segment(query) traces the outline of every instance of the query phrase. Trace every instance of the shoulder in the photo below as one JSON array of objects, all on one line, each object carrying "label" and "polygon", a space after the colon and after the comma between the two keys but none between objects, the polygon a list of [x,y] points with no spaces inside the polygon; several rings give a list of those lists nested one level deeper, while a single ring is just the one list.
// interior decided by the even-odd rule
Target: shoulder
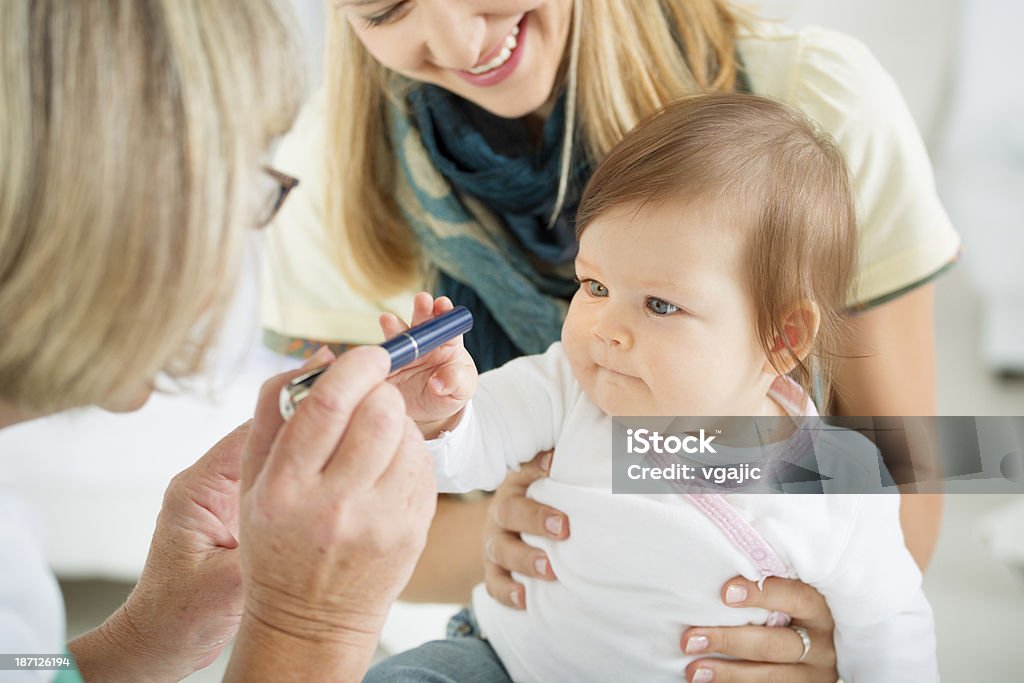
[{"label": "shoulder", "polygon": [[737,504],[769,544],[776,549],[801,580],[816,586],[828,581],[842,566],[845,557],[853,556],[863,558],[864,542],[862,537],[875,531],[881,538],[900,533],[899,494],[811,494],[788,493],[757,496],[733,496],[744,499]]},{"label": "shoulder", "polygon": [[840,33],[815,27],[796,29],[764,22],[741,34],[738,48],[754,93],[794,106],[836,141],[852,176],[858,216],[860,249],[857,282],[847,304],[858,309],[920,284],[941,272],[957,255],[960,242],[939,199],[927,149],[894,80],[862,42]]},{"label": "shoulder", "polygon": [[899,123],[903,122],[906,108],[895,82],[864,44],[851,36],[818,27],[789,28],[779,24],[759,24],[739,38],[739,50],[754,93],[781,100],[803,111],[837,138],[852,124],[873,121],[893,123],[888,114],[897,109],[900,114]]},{"label": "shoulder", "polygon": [[583,399],[582,391],[560,341],[551,344],[544,353],[521,356],[510,361],[504,365],[481,374],[479,379],[478,396],[488,395],[496,398],[505,397],[515,397],[523,404],[560,424]]},{"label": "shoulder", "polygon": [[480,374],[480,386],[490,389],[505,387],[510,383],[527,383],[533,388],[543,388],[553,395],[572,396],[578,393],[578,385],[561,342],[556,340],[544,353],[520,356],[500,367]]}]

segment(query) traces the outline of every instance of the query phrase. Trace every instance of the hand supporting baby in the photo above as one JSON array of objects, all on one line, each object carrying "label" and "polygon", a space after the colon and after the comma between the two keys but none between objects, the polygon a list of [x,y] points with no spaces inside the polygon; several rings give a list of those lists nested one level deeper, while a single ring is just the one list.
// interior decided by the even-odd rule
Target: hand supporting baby
[{"label": "hand supporting baby", "polygon": [[[399,389],[406,403],[408,414],[416,423],[426,439],[436,438],[441,432],[452,429],[459,421],[463,408],[475,391],[478,375],[474,361],[464,346],[461,335],[393,373],[388,381]],[[429,293],[421,292],[414,297],[412,325],[417,325],[454,309],[453,303],[446,297],[433,298]],[[379,323],[385,338],[390,339],[409,329],[408,325],[396,315],[385,313],[380,316]]]}]

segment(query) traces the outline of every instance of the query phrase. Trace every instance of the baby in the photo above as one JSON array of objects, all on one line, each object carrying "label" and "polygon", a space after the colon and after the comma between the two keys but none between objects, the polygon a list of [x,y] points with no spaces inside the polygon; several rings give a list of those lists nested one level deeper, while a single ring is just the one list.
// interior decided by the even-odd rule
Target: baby
[{"label": "baby", "polygon": [[[718,587],[739,573],[756,582],[772,574],[800,578],[824,594],[835,620],[839,672],[847,682],[938,681],[934,628],[918,568],[905,547],[898,521],[899,495],[612,494],[612,416],[816,416],[810,396],[811,378],[827,393],[856,256],[855,212],[845,164],[835,146],[792,109],[757,96],[728,94],[693,97],[671,105],[629,133],[600,165],[585,189],[578,217],[579,250],[575,265],[580,286],[569,307],[560,339],[543,355],[520,358],[479,378],[459,339],[437,350],[393,376],[433,452],[440,490],[494,489],[510,468],[554,447],[550,476],[531,485],[529,496],[564,511],[572,521],[572,537],[559,543],[532,536],[523,538],[546,552],[557,582],[517,576],[529,595],[526,611],[507,609],[478,587],[461,629],[480,636],[436,641],[377,664],[366,680],[447,680],[441,671],[459,671],[458,680],[617,681],[679,681],[690,658],[679,652],[679,636],[689,625],[785,624],[785,616],[754,609],[737,610],[721,605]],[[421,293],[416,299],[413,324],[450,309],[452,302]],[[380,324],[389,337],[406,329],[396,317],[384,315]],[[860,464],[878,469],[877,453]]]}]

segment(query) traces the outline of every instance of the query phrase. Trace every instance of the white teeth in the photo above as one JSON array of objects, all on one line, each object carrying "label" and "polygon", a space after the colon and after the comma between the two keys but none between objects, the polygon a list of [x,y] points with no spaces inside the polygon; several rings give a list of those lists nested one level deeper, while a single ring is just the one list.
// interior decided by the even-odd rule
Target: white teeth
[{"label": "white teeth", "polygon": [[495,69],[506,63],[518,44],[517,37],[519,33],[519,28],[517,24],[505,39],[503,43],[501,51],[491,60],[485,64],[468,69],[469,73],[476,75],[482,74]]}]

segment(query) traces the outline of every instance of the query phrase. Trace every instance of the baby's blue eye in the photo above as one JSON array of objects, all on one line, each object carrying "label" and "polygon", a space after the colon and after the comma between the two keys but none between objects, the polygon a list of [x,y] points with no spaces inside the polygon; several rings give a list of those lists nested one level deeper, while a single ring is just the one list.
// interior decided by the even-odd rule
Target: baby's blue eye
[{"label": "baby's blue eye", "polygon": [[586,285],[590,294],[596,297],[608,297],[608,289],[601,283],[595,280],[586,280],[584,284]]},{"label": "baby's blue eye", "polygon": [[669,315],[680,310],[679,307],[660,299],[651,297],[647,299],[646,306],[651,312],[657,315]]}]

